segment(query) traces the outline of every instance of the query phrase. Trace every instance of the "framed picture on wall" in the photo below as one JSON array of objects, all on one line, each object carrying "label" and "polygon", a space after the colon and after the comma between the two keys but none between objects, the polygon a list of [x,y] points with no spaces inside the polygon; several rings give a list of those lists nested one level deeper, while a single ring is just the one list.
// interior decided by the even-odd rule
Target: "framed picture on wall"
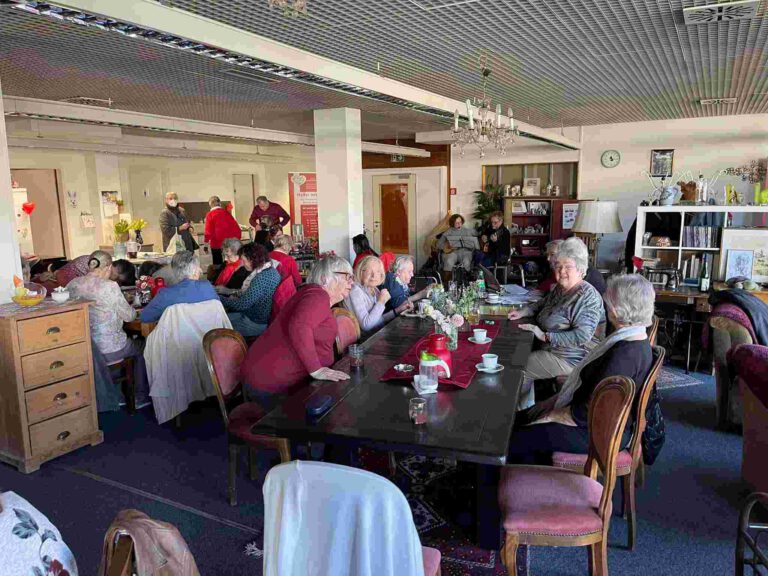
[{"label": "framed picture on wall", "polygon": [[751,279],[752,275],[754,252],[751,250],[737,250],[729,249],[727,253],[727,259],[725,279],[737,277],[745,277]]},{"label": "framed picture on wall", "polygon": [[523,196],[540,196],[540,186],[541,178],[525,178],[523,185]]},{"label": "framed picture on wall", "polygon": [[[724,281],[730,278],[735,269],[730,266],[740,256],[741,263],[736,267],[741,271],[745,270],[748,263],[750,267],[750,274],[737,274],[749,277],[754,281],[760,283],[768,283],[768,229],[762,228],[725,228],[722,232],[721,242],[723,255],[720,259],[719,273],[718,278]],[[738,253],[751,252],[751,257],[745,254]]]},{"label": "framed picture on wall", "polygon": [[527,211],[527,206],[525,201],[520,201],[516,200],[512,202],[512,206],[511,211],[515,214],[525,214]]},{"label": "framed picture on wall", "polygon": [[650,171],[650,175],[653,177],[671,177],[673,174],[673,162],[674,150],[672,149],[651,150]]}]

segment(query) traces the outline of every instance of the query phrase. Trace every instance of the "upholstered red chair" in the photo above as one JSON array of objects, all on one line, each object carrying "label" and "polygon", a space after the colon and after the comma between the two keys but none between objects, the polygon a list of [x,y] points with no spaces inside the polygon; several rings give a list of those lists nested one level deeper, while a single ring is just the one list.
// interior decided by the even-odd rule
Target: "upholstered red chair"
[{"label": "upholstered red chair", "polygon": [[[600,382],[592,396],[589,409],[589,450],[586,464],[582,473],[549,466],[509,466],[502,470],[498,496],[505,533],[505,541],[501,555],[510,576],[517,576],[516,558],[519,545],[550,546],[588,546],[590,574],[594,576],[607,576],[607,539],[612,507],[612,496],[616,480],[616,464],[621,440],[635,393],[635,385],[630,378],[618,376],[607,378]],[[604,484],[597,482],[598,471],[603,475]]]},{"label": "upholstered red chair", "polygon": [[278,450],[282,462],[290,462],[290,445],[288,440],[269,436],[253,434],[250,429],[265,415],[265,411],[256,402],[244,402],[230,410],[229,406],[243,388],[239,378],[239,369],[247,351],[245,341],[239,333],[230,329],[214,329],[205,334],[203,343],[207,364],[215,389],[227,432],[229,452],[229,483],[228,488],[230,505],[236,505],[236,486],[237,466],[241,448],[248,448],[249,471],[251,479],[255,479],[255,448],[262,448]]},{"label": "upholstered red chair", "polygon": [[337,335],[335,341],[335,352],[338,359],[346,352],[348,346],[355,343],[360,339],[361,333],[359,324],[353,312],[341,307],[336,307],[331,309],[337,323]]},{"label": "upholstered red chair", "polygon": [[743,413],[742,479],[755,490],[768,493],[768,468],[765,464],[765,457],[768,452],[768,346],[742,344],[729,353],[729,362],[737,374],[737,384],[741,392]]},{"label": "upholstered red chair", "polygon": [[[665,349],[658,346],[653,346],[653,363],[648,376],[638,391],[638,399],[635,409],[634,425],[628,449],[619,451],[616,467],[616,475],[622,479],[623,510],[627,517],[628,527],[628,546],[632,551],[635,545],[636,527],[636,505],[635,492],[636,476],[642,465],[642,451],[641,438],[646,426],[646,411],[650,396],[664,362]],[[561,452],[555,452],[552,457],[554,466],[571,470],[577,472],[583,471],[587,460],[587,455]]]},{"label": "upholstered red chair", "polygon": [[284,306],[297,291],[293,280],[290,276],[281,280],[281,281],[274,293],[272,301],[272,308],[270,316],[270,323],[275,319]]}]

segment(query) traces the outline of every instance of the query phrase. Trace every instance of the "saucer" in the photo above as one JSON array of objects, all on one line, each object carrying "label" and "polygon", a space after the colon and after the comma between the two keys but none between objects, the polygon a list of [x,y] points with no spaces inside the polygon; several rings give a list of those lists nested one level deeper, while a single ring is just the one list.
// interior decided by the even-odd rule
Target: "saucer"
[{"label": "saucer", "polygon": [[408,318],[424,318],[425,316],[415,311],[410,311],[406,312],[403,312],[399,315]]},{"label": "saucer", "polygon": [[476,344],[481,344],[479,345],[486,344],[492,342],[492,339],[487,337],[485,340],[481,341],[476,340],[473,336],[468,338],[468,341],[473,343]]},{"label": "saucer", "polygon": [[481,363],[480,363],[475,366],[478,371],[490,374],[494,374],[499,372],[503,370],[504,366],[498,363],[496,368],[491,370],[484,368],[483,364]]},{"label": "saucer", "polygon": [[486,299],[485,302],[491,305],[498,305],[502,303],[501,300],[501,299],[492,300],[490,299]]}]

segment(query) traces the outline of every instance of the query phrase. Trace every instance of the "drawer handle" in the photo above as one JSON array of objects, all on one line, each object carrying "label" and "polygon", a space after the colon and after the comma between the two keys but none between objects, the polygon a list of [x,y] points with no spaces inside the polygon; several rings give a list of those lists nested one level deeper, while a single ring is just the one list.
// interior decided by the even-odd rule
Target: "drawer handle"
[{"label": "drawer handle", "polygon": [[59,327],[55,326],[48,328],[46,332],[46,335],[58,334],[61,331]]},{"label": "drawer handle", "polygon": [[49,365],[49,369],[52,370],[58,369],[63,367],[65,362],[59,361],[58,360],[53,362]]},{"label": "drawer handle", "polygon": [[57,440],[62,441],[69,437],[72,434],[68,431],[66,431],[59,433],[57,436]]},{"label": "drawer handle", "polygon": [[53,401],[58,402],[64,401],[67,397],[67,393],[61,392],[63,393],[59,393],[54,396]]}]

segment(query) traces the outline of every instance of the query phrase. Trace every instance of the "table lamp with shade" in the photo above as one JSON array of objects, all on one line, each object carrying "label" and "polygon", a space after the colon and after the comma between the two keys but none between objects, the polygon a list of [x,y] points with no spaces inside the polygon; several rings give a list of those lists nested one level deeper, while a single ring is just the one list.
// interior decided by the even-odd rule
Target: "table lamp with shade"
[{"label": "table lamp with shade", "polygon": [[587,245],[592,259],[592,266],[596,268],[598,260],[598,247],[601,235],[623,232],[618,212],[618,204],[614,201],[605,201],[595,200],[580,202],[576,219],[573,228],[574,233],[588,235]]}]

